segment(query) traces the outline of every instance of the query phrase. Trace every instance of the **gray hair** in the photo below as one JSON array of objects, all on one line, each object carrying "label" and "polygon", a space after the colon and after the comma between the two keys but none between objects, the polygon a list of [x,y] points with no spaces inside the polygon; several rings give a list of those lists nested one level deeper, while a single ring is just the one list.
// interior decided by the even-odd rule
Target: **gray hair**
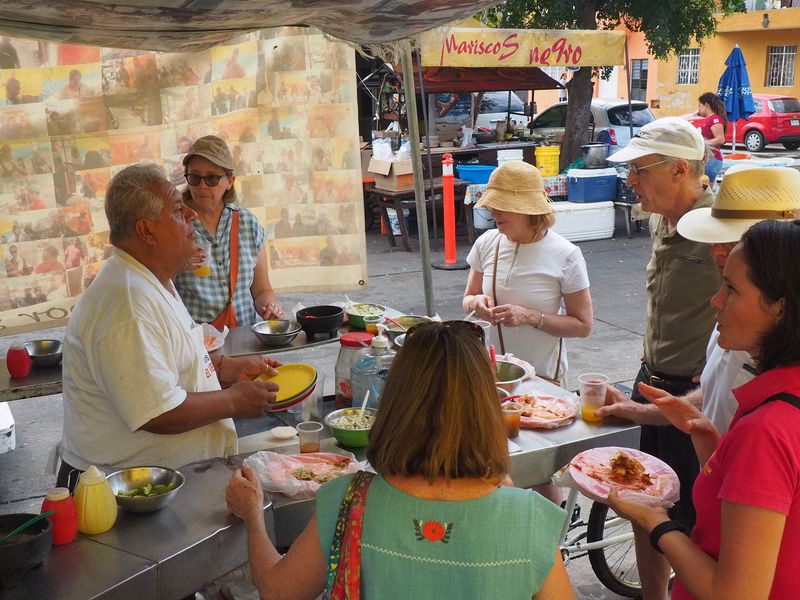
[{"label": "gray hair", "polygon": [[700,160],[692,160],[667,156],[661,155],[662,159],[671,163],[675,163],[679,161],[683,161],[687,162],[689,169],[689,173],[694,177],[700,178],[704,173],[706,160],[711,156],[710,151],[706,148],[706,154],[704,159]]},{"label": "gray hair", "polygon": [[141,218],[157,220],[163,205],[163,198],[153,190],[158,184],[169,183],[162,169],[153,163],[128,166],[114,176],[107,190],[105,198],[105,211],[110,231],[110,242],[117,247],[121,242],[134,234],[136,221]]}]

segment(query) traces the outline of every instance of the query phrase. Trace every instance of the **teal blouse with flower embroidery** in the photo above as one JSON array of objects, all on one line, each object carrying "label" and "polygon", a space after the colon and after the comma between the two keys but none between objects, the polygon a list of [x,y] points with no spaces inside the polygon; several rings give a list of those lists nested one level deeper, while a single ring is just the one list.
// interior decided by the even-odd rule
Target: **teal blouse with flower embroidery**
[{"label": "teal blouse with flower embroidery", "polygon": [[[565,511],[535,492],[502,486],[488,496],[466,501],[434,501],[417,498],[395,488],[380,476],[376,476],[369,489],[364,517],[361,547],[363,598],[433,600],[444,598],[475,599],[495,598],[528,600],[539,591],[553,564],[561,528],[566,517]],[[318,491],[316,499],[318,531],[323,556],[328,557],[341,500],[353,476],[348,475],[327,483]]]}]

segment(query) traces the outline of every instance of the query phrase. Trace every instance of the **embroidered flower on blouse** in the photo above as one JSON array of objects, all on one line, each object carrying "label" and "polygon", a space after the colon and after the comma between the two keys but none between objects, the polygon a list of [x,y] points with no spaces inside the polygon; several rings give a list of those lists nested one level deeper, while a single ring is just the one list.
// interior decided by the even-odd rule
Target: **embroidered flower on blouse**
[{"label": "embroidered flower on blouse", "polygon": [[419,521],[414,519],[415,534],[418,541],[427,540],[431,542],[437,542],[448,543],[453,524],[441,523],[434,521]]}]

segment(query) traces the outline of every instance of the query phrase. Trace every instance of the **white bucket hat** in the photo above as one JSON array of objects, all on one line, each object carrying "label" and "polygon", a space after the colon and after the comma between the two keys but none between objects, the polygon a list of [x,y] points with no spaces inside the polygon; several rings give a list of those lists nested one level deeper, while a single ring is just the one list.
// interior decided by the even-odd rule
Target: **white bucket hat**
[{"label": "white bucket hat", "polygon": [[628,162],[647,155],[656,154],[667,157],[691,160],[703,160],[705,156],[705,142],[699,130],[686,120],[678,117],[665,117],[646,124],[634,135],[628,146],[608,157],[609,162]]},{"label": "white bucket hat", "polygon": [[791,219],[800,217],[800,172],[792,168],[782,167],[741,167],[735,166],[727,170],[712,206],[693,210],[684,215],[678,222],[677,231],[684,238],[701,243],[733,243],[739,241],[744,232],[757,222],[768,219]]}]

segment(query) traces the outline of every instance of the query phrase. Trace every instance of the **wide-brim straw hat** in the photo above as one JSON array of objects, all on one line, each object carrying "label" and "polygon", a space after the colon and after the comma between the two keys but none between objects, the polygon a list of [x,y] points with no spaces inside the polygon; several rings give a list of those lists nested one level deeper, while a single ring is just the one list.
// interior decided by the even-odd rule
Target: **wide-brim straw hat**
[{"label": "wide-brim straw hat", "polygon": [[767,219],[792,219],[800,217],[800,172],[792,168],[782,167],[758,167],[734,166],[727,170],[712,206],[693,210],[684,215],[677,223],[678,234],[689,240],[706,243],[735,243],[754,224]]},{"label": "wide-brim straw hat", "polygon": [[492,209],[515,213],[533,215],[542,215],[552,213],[551,201],[545,191],[542,177],[539,169],[532,165],[521,161],[508,161],[493,171],[486,186],[485,192],[474,207]]}]

